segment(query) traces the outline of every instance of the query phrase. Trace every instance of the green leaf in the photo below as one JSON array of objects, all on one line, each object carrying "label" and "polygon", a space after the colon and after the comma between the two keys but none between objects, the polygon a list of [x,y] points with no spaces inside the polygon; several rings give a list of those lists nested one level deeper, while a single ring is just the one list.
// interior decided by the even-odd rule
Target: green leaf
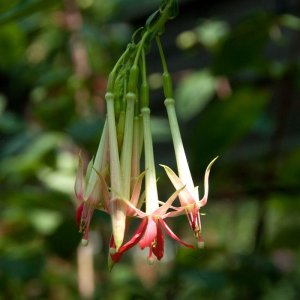
[{"label": "green leaf", "polygon": [[273,20],[267,14],[258,14],[245,20],[236,26],[220,46],[214,58],[213,69],[216,74],[231,75],[239,71],[244,68],[259,66],[264,62],[263,53],[264,47],[266,46],[269,36],[269,30]]},{"label": "green leaf", "polygon": [[20,0],[1,0],[0,13],[0,14],[4,12],[9,10],[17,4]]},{"label": "green leaf", "polygon": [[200,112],[212,98],[214,94],[215,90],[216,80],[208,70],[202,70],[204,71],[194,73],[182,80],[175,94],[178,116],[182,119],[187,120],[192,118]]},{"label": "green leaf", "polygon": [[246,134],[247,134],[254,124],[264,108],[270,97],[269,93],[264,90],[259,90],[245,87],[237,90],[227,100],[217,101],[213,103],[209,107],[200,117],[193,133],[192,145],[193,153],[194,165],[199,165],[202,161],[207,162],[212,158],[218,155],[222,156],[226,150]]},{"label": "green leaf", "polygon": [[20,61],[20,60],[24,59],[24,54],[26,50],[27,37],[21,27],[16,24],[12,23],[5,26],[0,27],[0,68],[7,70],[11,70],[16,65],[16,61]]},{"label": "green leaf", "polygon": [[294,15],[287,14],[283,14],[279,19],[279,21],[281,25],[291,29],[299,31],[300,29],[300,18]]},{"label": "green leaf", "polygon": [[229,31],[229,25],[227,22],[219,20],[207,19],[206,19],[195,30],[196,36],[197,34],[198,41],[202,43],[205,47],[209,49],[213,49],[218,46],[218,45],[222,39],[223,39],[228,35]]},{"label": "green leaf", "polygon": [[18,279],[26,280],[39,277],[43,270],[45,263],[45,258],[39,253],[32,253],[20,257],[13,255],[15,254],[9,254],[0,257],[0,265],[1,273],[11,278]]},{"label": "green leaf", "polygon": [[39,233],[44,234],[49,234],[53,233],[60,224],[62,221],[62,215],[58,212],[42,209],[35,209],[30,211],[29,215],[29,219],[33,226]]},{"label": "green leaf", "polygon": [[54,6],[61,2],[61,0],[20,0],[16,5],[0,14],[0,25],[2,25],[9,22],[15,21],[28,16],[36,12],[47,9]]},{"label": "green leaf", "polygon": [[9,157],[1,163],[1,170],[0,175],[9,176],[12,174],[29,174],[40,168],[42,161],[49,152],[54,149],[62,142],[63,138],[62,134],[48,132],[44,134],[39,135],[30,145],[27,145],[27,148],[23,150],[23,152],[17,155]]}]

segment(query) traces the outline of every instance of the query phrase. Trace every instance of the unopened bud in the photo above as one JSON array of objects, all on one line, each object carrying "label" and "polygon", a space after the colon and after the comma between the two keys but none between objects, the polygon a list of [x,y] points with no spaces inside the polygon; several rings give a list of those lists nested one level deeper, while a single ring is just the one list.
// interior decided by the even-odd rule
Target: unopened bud
[{"label": "unopened bud", "polygon": [[198,243],[197,244],[199,249],[203,249],[205,246],[205,245],[204,241],[198,241]]},{"label": "unopened bud", "polygon": [[82,239],[81,241],[81,245],[85,247],[88,245],[88,240],[86,239]]},{"label": "unopened bud", "polygon": [[139,70],[137,66],[135,65],[133,65],[130,70],[129,78],[128,83],[128,92],[133,92],[133,94],[136,90],[138,78]]},{"label": "unopened bud", "polygon": [[155,260],[153,257],[154,256],[150,256],[147,258],[147,262],[149,265],[153,265]]}]

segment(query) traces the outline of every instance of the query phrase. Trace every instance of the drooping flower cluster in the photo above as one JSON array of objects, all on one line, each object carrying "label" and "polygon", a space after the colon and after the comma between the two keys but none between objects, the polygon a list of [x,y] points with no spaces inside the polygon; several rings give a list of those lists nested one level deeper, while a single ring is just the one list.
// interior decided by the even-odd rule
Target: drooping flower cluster
[{"label": "drooping flower cluster", "polygon": [[[111,266],[120,260],[123,253],[138,244],[141,249],[149,248],[148,262],[153,262],[154,256],[159,260],[164,256],[164,232],[179,243],[190,248],[194,247],[180,239],[167,224],[166,219],[186,214],[190,226],[197,240],[199,247],[203,247],[203,243],[201,231],[200,209],[206,204],[208,195],[208,184],[210,168],[215,159],[208,165],[204,177],[204,197],[199,199],[198,189],[194,185],[183,146],[175,110],[175,101],[173,97],[171,78],[168,71],[159,37],[165,22],[174,15],[176,1],[162,1],[161,9],[150,17],[145,27],[137,33],[113,69],[109,77],[106,96],[107,114],[103,131],[95,158],[89,163],[85,175],[81,155],[79,159],[79,164],[75,184],[75,193],[79,203],[76,216],[79,229],[83,234],[82,244],[87,245],[90,224],[94,210],[98,209],[107,213],[111,216],[112,232],[110,243],[109,260]],[[151,112],[149,106],[149,89],[147,81],[145,54],[153,40],[156,40],[162,61],[163,71],[163,83],[165,98],[165,104],[171,132],[177,166],[178,175],[167,166],[162,165],[175,188],[175,192],[165,201],[159,201],[151,130]],[[133,235],[125,240],[129,219],[137,217],[141,220],[139,225]],[[180,205],[175,207],[173,203],[178,196]],[[133,41],[139,33],[141,36],[139,42]],[[145,191],[141,191],[145,178]],[[140,163],[144,160],[144,166]]]}]

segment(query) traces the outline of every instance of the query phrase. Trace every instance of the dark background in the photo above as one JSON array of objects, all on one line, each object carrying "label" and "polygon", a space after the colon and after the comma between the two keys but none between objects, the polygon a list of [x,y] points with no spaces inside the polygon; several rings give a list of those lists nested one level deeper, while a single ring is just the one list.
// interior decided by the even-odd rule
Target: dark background
[{"label": "dark background", "polygon": [[[300,1],[180,1],[180,14],[167,23],[162,40],[169,69],[173,78],[179,121],[192,172],[201,194],[204,171],[210,160],[220,155],[211,172],[209,201],[203,211],[203,233],[206,244],[205,250],[192,250],[179,247],[167,239],[165,259],[151,267],[147,265],[144,253],[137,248],[125,255],[122,261],[109,273],[107,269],[108,240],[110,235],[109,216],[97,212],[93,218],[90,247],[84,248],[78,246],[81,237],[76,228],[75,215],[76,201],[72,193],[79,149],[89,158],[94,155],[101,132],[105,110],[104,97],[108,73],[130,40],[132,34],[158,6],[159,1],[125,0],[114,1],[76,0],[2,0],[0,8],[0,299],[238,299],[291,300],[300,298],[300,203],[299,190],[300,168],[300,102]],[[155,44],[146,58],[151,89],[151,107],[154,117],[152,122],[160,199],[165,199],[173,191],[158,164],[163,163],[175,168],[175,161],[163,103],[160,60]],[[186,220],[183,216],[175,225],[178,234],[186,240],[192,242]]]}]

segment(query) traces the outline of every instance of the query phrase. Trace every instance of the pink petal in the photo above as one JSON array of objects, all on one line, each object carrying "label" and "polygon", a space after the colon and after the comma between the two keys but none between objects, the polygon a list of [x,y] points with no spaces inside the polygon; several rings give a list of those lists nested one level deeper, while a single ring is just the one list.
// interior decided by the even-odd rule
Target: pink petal
[{"label": "pink petal", "polygon": [[101,174],[100,175],[100,180],[102,193],[104,201],[104,207],[105,209],[109,214],[110,210],[110,195],[108,189],[108,187],[105,181],[105,180]]},{"label": "pink petal", "polygon": [[83,209],[83,203],[81,203],[77,209],[76,212],[76,222],[79,229],[80,229],[81,220]]},{"label": "pink petal", "polygon": [[89,198],[84,202],[82,202],[83,206],[82,212],[81,215],[80,231],[84,233],[84,238],[87,242],[88,238],[89,229],[93,214],[98,201],[97,198],[91,194]]},{"label": "pink petal", "polygon": [[87,198],[86,202],[90,202],[93,206],[94,208],[98,206],[99,205],[100,197],[100,182],[98,181],[97,180],[94,186],[92,191],[88,197],[88,200]]},{"label": "pink petal", "polygon": [[144,212],[137,208],[127,200],[123,198],[120,198],[119,200],[126,204],[128,206],[135,212],[138,217],[143,218],[147,215]]},{"label": "pink petal", "polygon": [[149,218],[145,217],[135,232],[130,240],[122,246],[120,248],[118,252],[119,253],[121,254],[128,250],[138,243],[145,232],[148,223],[148,219]]},{"label": "pink petal", "polygon": [[118,262],[121,258],[122,254],[118,252],[116,252],[115,253],[116,247],[113,235],[112,234],[110,241],[110,256],[114,263]]},{"label": "pink petal", "polygon": [[117,248],[116,247],[113,235],[111,235],[110,244],[110,250],[112,248],[113,249]]},{"label": "pink petal", "polygon": [[169,178],[174,186],[176,190],[183,189],[181,191],[179,195],[179,198],[182,206],[186,206],[187,205],[195,202],[195,200],[193,196],[188,190],[187,188],[181,189],[184,185],[184,184],[180,178],[174,173],[172,169],[167,166],[163,165],[161,165],[165,170]]},{"label": "pink petal", "polygon": [[157,214],[162,215],[166,213],[169,208],[170,208],[177,197],[182,191],[185,187],[183,185],[181,188],[175,191],[163,205],[156,210],[153,214]]},{"label": "pink petal", "polygon": [[139,209],[141,209],[142,206],[145,202],[145,191],[143,191],[143,193],[141,195],[136,207]]},{"label": "pink petal", "polygon": [[204,194],[203,198],[199,201],[198,206],[198,207],[202,207],[206,205],[208,197],[209,187],[209,176],[211,167],[216,160],[217,160],[218,156],[212,160],[207,167],[205,172],[204,181]]},{"label": "pink petal", "polygon": [[[121,258],[124,252],[130,249],[137,244],[140,240],[146,229],[148,221],[148,218],[144,218],[135,232],[132,237],[128,242],[121,246],[118,252],[112,253],[112,250],[110,254],[110,255],[112,259],[114,262],[118,262]],[[110,249],[112,249],[116,250],[116,247],[113,236],[111,238],[110,245]]]},{"label": "pink petal", "polygon": [[[132,205],[136,207],[138,203],[140,197],[142,182],[145,175],[145,171],[138,176],[138,177],[135,182],[132,194],[130,201]],[[127,213],[129,215],[134,215],[135,211],[129,207],[128,206]]]},{"label": "pink petal", "polygon": [[157,224],[157,228],[156,243],[152,246],[152,250],[154,254],[157,258],[159,260],[163,257],[164,253],[164,237],[162,231],[162,230],[159,223]]},{"label": "pink petal", "polygon": [[74,188],[76,197],[78,200],[83,201],[84,187],[84,182],[83,167],[83,163],[82,158],[80,152],[79,154],[79,159],[77,172],[75,182]]},{"label": "pink petal", "polygon": [[168,218],[171,217],[176,217],[181,215],[186,214],[186,207],[178,207],[180,208],[176,208],[176,210],[168,212],[162,215],[161,216],[162,219],[164,219],[168,217]]},{"label": "pink petal", "polygon": [[164,221],[165,220],[159,219],[159,221],[162,226],[165,230],[168,235],[173,239],[180,243],[181,244],[185,246],[193,249],[194,247],[195,246],[186,243],[179,238],[169,227]]},{"label": "pink petal", "polygon": [[142,250],[143,249],[146,247],[150,247],[152,246],[152,242],[155,240],[157,233],[157,225],[155,221],[149,215],[148,220],[148,222],[147,227],[143,236],[139,243],[139,244]]},{"label": "pink petal", "polygon": [[90,217],[86,222],[85,226],[84,231],[83,239],[86,241],[88,241],[89,230],[91,219]]},{"label": "pink petal", "polygon": [[198,205],[194,205],[193,212],[193,217],[196,221],[196,222],[199,226],[200,216],[199,210],[197,206]]}]

